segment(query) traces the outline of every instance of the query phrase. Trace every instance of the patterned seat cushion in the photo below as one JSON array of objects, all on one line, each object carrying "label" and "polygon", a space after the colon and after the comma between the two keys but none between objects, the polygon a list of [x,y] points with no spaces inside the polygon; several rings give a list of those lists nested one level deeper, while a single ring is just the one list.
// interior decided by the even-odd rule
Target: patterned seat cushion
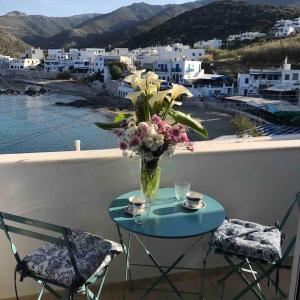
[{"label": "patterned seat cushion", "polygon": [[282,257],[281,246],[281,233],[277,228],[264,226],[256,223],[235,219],[224,220],[226,221],[214,232],[214,243],[217,249],[240,256],[256,259],[271,263],[278,260]]},{"label": "patterned seat cushion", "polygon": [[[69,237],[70,242],[74,243],[76,249],[72,249],[74,254],[80,276],[86,281],[93,275],[99,272],[110,263],[114,255],[119,254],[123,251],[120,244],[102,238],[82,231],[76,230]],[[72,266],[67,248],[53,244],[48,243],[37,250],[26,256],[23,260],[26,264],[28,269],[33,272],[44,278],[69,287],[75,281],[75,272]]]}]

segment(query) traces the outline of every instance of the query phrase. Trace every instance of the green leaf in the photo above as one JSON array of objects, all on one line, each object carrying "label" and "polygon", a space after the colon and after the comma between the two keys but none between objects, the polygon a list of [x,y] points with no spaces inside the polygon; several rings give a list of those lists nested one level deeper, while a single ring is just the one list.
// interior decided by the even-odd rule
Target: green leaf
[{"label": "green leaf", "polygon": [[102,129],[106,130],[110,130],[118,128],[120,128],[120,122],[116,123],[101,123],[97,122],[99,123],[95,123],[96,126]]},{"label": "green leaf", "polygon": [[120,113],[115,117],[114,122],[114,123],[118,123],[127,117],[126,116],[124,113]]},{"label": "green leaf", "polygon": [[190,116],[184,113],[180,112],[178,112],[172,109],[173,110],[170,110],[168,114],[173,118],[176,123],[179,123],[188,127],[189,127],[205,138],[208,138],[208,132],[204,128],[201,123],[196,120],[195,120]]}]

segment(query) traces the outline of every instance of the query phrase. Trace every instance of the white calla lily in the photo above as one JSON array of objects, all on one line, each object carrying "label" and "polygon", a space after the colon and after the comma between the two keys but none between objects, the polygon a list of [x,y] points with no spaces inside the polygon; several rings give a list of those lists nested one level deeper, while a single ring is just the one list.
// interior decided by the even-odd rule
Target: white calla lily
[{"label": "white calla lily", "polygon": [[193,97],[192,93],[186,88],[184,86],[176,84],[173,84],[173,88],[171,89],[172,91],[172,97],[175,101],[179,96],[183,95],[185,95],[189,98]]},{"label": "white calla lily", "polygon": [[130,99],[132,102],[135,107],[135,103],[136,104],[138,98],[139,98],[142,92],[140,91],[136,92],[134,92],[127,94],[125,98],[128,99]]}]

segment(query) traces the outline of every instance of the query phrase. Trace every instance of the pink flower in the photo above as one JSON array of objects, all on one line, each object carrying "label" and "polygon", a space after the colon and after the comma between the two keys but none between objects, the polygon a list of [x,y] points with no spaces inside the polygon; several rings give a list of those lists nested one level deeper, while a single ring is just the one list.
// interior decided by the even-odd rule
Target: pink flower
[{"label": "pink flower", "polygon": [[178,143],[181,142],[181,139],[184,133],[184,132],[180,126],[176,125],[172,127],[171,127],[169,131],[170,137],[172,142]]},{"label": "pink flower", "polygon": [[181,142],[185,144],[188,144],[190,142],[189,138],[186,133],[184,133],[181,138]]},{"label": "pink flower", "polygon": [[139,122],[138,128],[140,133],[140,137],[142,138],[146,136],[148,131],[149,125],[145,122],[141,122],[140,124]]},{"label": "pink flower", "polygon": [[137,136],[133,136],[133,137],[130,142],[130,145],[128,146],[133,147],[138,147],[140,145],[141,141],[139,137]]},{"label": "pink flower", "polygon": [[119,143],[119,148],[124,151],[127,150],[128,146],[128,144],[126,142],[122,141]]},{"label": "pink flower", "polygon": [[161,119],[159,116],[155,115],[153,116],[152,117],[152,121],[154,124],[158,124],[163,121]]}]

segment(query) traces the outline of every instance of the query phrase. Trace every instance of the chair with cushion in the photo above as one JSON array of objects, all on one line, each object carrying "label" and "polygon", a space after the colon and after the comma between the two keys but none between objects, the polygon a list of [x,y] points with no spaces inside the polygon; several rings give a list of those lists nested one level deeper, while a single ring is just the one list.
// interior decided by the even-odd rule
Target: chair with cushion
[{"label": "chair with cushion", "polygon": [[[69,300],[73,299],[75,293],[85,294],[87,299],[93,299],[98,300],[105,280],[109,265],[115,256],[123,252],[122,246],[119,244],[89,233],[78,230],[72,230],[68,228],[39,221],[6,213],[0,211],[0,229],[4,231],[11,245],[12,250],[17,263],[15,270],[15,288],[16,286],[16,272],[20,273],[20,281],[27,277],[31,278],[41,285],[41,290],[37,299],[41,299],[45,290],[47,290],[57,298],[62,299]],[[17,234],[48,242],[22,259],[21,259],[14,243],[11,238],[11,233]],[[100,280],[100,286],[96,294],[91,291],[88,286]],[[52,285],[65,289],[66,295],[61,295],[51,287]],[[27,227],[28,225],[35,228],[35,231],[29,230],[25,228],[21,228],[20,223]],[[16,298],[19,299],[16,288]],[[46,229],[49,234],[44,233]]]},{"label": "chair with cushion", "polygon": [[[296,203],[299,211],[300,207],[300,193],[298,193],[294,201],[288,209],[281,222],[276,222],[274,227],[266,226],[251,222],[235,219],[226,219],[222,225],[213,233],[213,244],[216,249],[216,253],[221,254],[233,269],[218,282],[225,284],[226,280],[235,272],[247,286],[233,300],[239,299],[251,290],[257,298],[261,300],[265,298],[259,283],[264,279],[268,278],[268,285],[273,284],[276,288],[276,293],[283,297],[287,297],[285,293],[279,288],[279,269],[289,267],[284,264],[294,247],[296,240],[296,234],[291,240],[284,253],[282,247],[285,236],[283,230]],[[244,272],[252,274],[254,281],[250,282]],[[276,279],[271,278],[273,271],[276,271]],[[232,257],[239,260],[239,264],[235,264]]]}]

